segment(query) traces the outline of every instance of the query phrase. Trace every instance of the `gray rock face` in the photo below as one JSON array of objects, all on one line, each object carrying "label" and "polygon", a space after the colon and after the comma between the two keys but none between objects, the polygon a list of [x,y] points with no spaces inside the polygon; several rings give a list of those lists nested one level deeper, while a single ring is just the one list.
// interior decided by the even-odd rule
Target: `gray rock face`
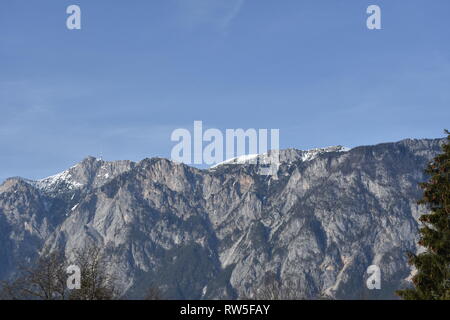
[{"label": "gray rock face", "polygon": [[[102,247],[109,259],[109,266],[119,278],[125,295],[132,298],[139,297],[149,284],[161,286],[170,298],[211,299],[251,297],[269,271],[283,281],[294,278],[298,285],[299,296],[306,298],[328,297],[342,299],[357,298],[394,298],[393,293],[411,273],[406,257],[408,251],[417,251],[418,217],[426,211],[415,203],[422,195],[417,183],[427,180],[422,171],[426,165],[440,150],[441,140],[405,140],[400,142],[346,149],[339,147],[303,151],[291,149],[281,151],[278,178],[258,175],[258,165],[235,161],[222,164],[208,170],[200,170],[160,158],[146,159],[136,163],[125,161],[109,162],[88,158],[61,174],[39,181],[12,178],[3,183],[0,190],[0,280],[12,276],[20,262],[31,262],[43,249],[64,250],[69,260],[74,249],[81,247],[90,240]],[[366,289],[367,267],[374,264],[382,269],[382,290],[375,292]]]}]

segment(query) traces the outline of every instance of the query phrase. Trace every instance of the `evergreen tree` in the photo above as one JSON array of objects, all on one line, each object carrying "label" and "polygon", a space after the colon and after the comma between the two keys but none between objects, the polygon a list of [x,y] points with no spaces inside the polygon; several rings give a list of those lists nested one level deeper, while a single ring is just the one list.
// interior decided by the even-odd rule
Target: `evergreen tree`
[{"label": "evergreen tree", "polygon": [[424,224],[420,230],[420,238],[419,245],[425,247],[426,251],[417,255],[413,254],[409,254],[409,260],[410,264],[414,265],[417,271],[412,280],[415,288],[398,291],[398,295],[407,300],[450,300],[450,132],[446,130],[447,138],[447,143],[443,145],[443,153],[435,157],[425,171],[430,177],[429,181],[420,185],[424,191],[424,195],[419,204],[427,205],[431,213],[421,216],[420,221]]}]

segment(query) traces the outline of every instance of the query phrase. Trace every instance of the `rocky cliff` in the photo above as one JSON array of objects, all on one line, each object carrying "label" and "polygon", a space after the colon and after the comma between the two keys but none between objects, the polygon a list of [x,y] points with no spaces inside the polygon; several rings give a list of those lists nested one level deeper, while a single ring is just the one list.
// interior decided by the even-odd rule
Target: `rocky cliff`
[{"label": "rocky cliff", "polygon": [[[63,173],[38,181],[15,178],[8,179],[0,187],[0,279],[11,277],[20,263],[31,263],[44,248],[65,251],[69,260],[74,250],[91,241],[100,246],[108,256],[109,266],[118,277],[125,296],[132,298],[139,297],[149,284],[160,286],[170,298],[208,299],[250,297],[262,284],[267,274],[273,274],[282,281],[295,278],[299,297],[308,298],[330,297],[339,299],[394,298],[394,292],[411,273],[406,257],[408,251],[417,251],[418,217],[426,211],[415,203],[422,195],[417,183],[427,180],[422,171],[426,165],[440,150],[441,140],[405,140],[399,142],[345,149],[337,147],[307,151],[289,149],[280,151],[281,163],[277,177],[258,175],[258,164],[231,160],[205,171],[159,158],[145,159],[137,163],[126,161],[108,162],[89,157]],[[382,275],[382,291],[366,290],[366,268],[371,265],[379,265]]]}]

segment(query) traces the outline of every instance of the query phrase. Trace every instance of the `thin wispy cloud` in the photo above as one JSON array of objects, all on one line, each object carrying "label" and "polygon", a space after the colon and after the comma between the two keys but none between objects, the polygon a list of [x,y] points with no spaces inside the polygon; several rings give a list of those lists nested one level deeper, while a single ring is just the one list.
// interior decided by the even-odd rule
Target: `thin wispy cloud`
[{"label": "thin wispy cloud", "polygon": [[208,26],[216,29],[222,32],[227,32],[232,23],[240,13],[244,4],[245,0],[190,0],[188,1],[178,0],[178,5],[180,12],[180,16],[183,23],[190,28],[196,28],[202,26]]}]

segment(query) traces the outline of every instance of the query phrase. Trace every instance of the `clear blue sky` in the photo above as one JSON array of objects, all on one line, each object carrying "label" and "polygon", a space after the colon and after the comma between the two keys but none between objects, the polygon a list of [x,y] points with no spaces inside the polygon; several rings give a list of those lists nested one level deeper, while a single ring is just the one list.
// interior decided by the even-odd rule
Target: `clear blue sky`
[{"label": "clear blue sky", "polygon": [[[175,128],[191,128],[194,120],[202,120],[206,126],[220,128],[280,128],[280,147],[310,148],[341,144],[349,147],[399,140],[405,138],[442,137],[444,128],[450,127],[450,0],[345,0],[132,0],[72,0],[0,0],[0,180],[10,176],[41,178],[67,168],[88,155],[102,155],[106,160],[127,159],[135,160],[155,156],[169,157],[172,146],[170,135]],[[375,3],[382,8],[382,30],[372,32],[366,28],[366,7]],[[66,7],[73,3],[82,8],[82,31],[69,31],[66,27]]]}]

